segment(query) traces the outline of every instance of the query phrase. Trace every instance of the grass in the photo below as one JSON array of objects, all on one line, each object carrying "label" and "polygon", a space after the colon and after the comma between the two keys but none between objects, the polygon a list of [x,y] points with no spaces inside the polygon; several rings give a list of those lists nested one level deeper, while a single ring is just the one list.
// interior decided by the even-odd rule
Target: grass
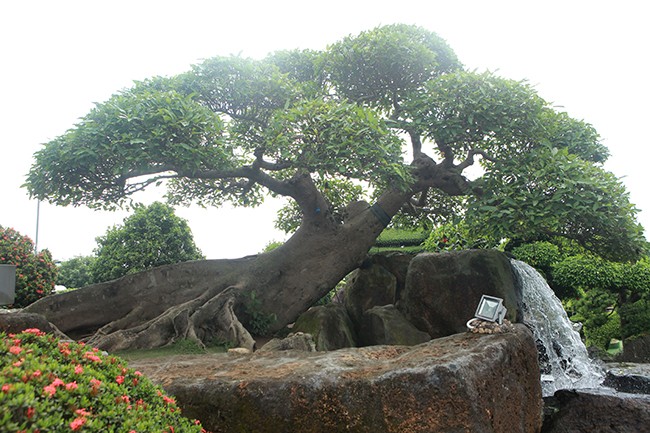
[{"label": "grass", "polygon": [[199,355],[213,353],[225,353],[227,350],[226,346],[222,345],[209,346],[204,349],[193,341],[189,340],[181,340],[168,346],[150,349],[136,349],[116,352],[115,355],[127,361],[131,361],[154,358],[174,356],[177,355]]}]

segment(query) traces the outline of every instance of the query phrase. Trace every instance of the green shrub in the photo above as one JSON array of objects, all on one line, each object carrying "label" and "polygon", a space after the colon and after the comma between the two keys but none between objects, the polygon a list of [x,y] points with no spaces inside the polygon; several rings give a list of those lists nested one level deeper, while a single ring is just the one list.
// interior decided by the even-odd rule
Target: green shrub
[{"label": "green shrub", "polygon": [[69,289],[76,288],[80,288],[94,283],[95,282],[92,275],[92,268],[96,259],[94,256],[78,256],[58,264],[58,271],[57,284],[64,286]]},{"label": "green shrub", "polygon": [[57,273],[56,267],[48,249],[34,254],[34,245],[30,238],[22,235],[14,229],[0,227],[0,264],[11,264],[16,266],[16,294],[13,308],[22,308],[53,292]]},{"label": "green shrub", "polygon": [[68,432],[72,431],[141,433],[158,432],[170,433],[189,432],[205,432],[198,422],[183,418],[175,401],[139,372],[125,367],[121,359],[103,353],[79,343],[61,341],[36,329],[27,329],[18,335],[0,333],[0,406],[4,409],[0,415],[0,432]]},{"label": "green shrub", "polygon": [[123,225],[108,229],[105,235],[97,238],[98,247],[95,252],[97,257],[92,263],[92,275],[94,282],[101,282],[119,278],[126,275],[163,265],[202,259],[203,255],[195,245],[191,230],[185,220],[175,215],[174,210],[171,206],[159,202],[155,202],[148,206],[136,205],[134,214],[126,218]]},{"label": "green shrub", "polygon": [[623,324],[622,325],[622,336],[626,339],[650,333],[650,300],[643,298],[633,303],[625,304],[620,307],[620,313]]},{"label": "green shrub", "polygon": [[548,275],[552,265],[560,261],[562,257],[559,247],[549,242],[543,241],[537,241],[539,242],[528,243],[520,245],[512,249],[511,254],[518,260],[523,261],[541,271],[546,275]]}]

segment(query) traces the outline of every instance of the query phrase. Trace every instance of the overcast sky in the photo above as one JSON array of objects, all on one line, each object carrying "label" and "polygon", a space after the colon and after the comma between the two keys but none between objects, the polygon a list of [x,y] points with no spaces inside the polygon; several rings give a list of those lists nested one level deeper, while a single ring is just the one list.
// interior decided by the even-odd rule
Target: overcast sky
[{"label": "overcast sky", "polygon": [[[40,145],[63,133],[98,102],[135,81],[157,75],[173,75],[189,69],[190,65],[211,56],[236,54],[257,59],[279,49],[307,48],[321,49],[347,35],[391,23],[417,24],[437,33],[449,42],[467,69],[490,70],[508,78],[529,80],[542,96],[577,118],[595,125],[612,155],[606,167],[622,178],[640,212],[638,221],[650,228],[650,207],[648,158],[650,154],[647,131],[650,98],[647,57],[650,32],[645,1],[482,1],[382,1],[240,1],[58,0],[21,0],[1,3],[0,16],[0,225],[13,228],[35,239],[37,202],[28,199],[22,184]],[[283,239],[283,234],[273,230],[273,211],[277,202],[260,209],[219,209],[179,208],[176,213],[188,220],[198,245],[208,258],[237,257],[258,252],[270,241]],[[127,216],[128,212],[103,212],[41,204],[38,248],[48,248],[59,261],[92,253],[96,237]],[[157,197],[153,192],[141,200],[150,202]]]}]

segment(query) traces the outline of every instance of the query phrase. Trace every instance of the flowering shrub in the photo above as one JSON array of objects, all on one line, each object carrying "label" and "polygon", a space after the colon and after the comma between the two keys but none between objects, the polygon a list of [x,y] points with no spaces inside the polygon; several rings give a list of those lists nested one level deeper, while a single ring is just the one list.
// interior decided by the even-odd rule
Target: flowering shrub
[{"label": "flowering shrub", "polygon": [[43,250],[35,255],[33,242],[26,236],[22,235],[14,229],[0,227],[0,264],[9,264],[16,265],[16,295],[13,307],[22,308],[51,293],[54,289],[57,271],[49,250]]},{"label": "flowering shrub", "polygon": [[180,410],[173,399],[167,395],[139,372],[125,367],[119,358],[105,355],[97,349],[92,349],[80,343],[63,342],[36,329],[27,329],[18,334],[0,333],[0,405],[3,409],[0,415],[0,432],[97,432],[152,433],[205,432],[198,421],[193,422],[181,416]]}]

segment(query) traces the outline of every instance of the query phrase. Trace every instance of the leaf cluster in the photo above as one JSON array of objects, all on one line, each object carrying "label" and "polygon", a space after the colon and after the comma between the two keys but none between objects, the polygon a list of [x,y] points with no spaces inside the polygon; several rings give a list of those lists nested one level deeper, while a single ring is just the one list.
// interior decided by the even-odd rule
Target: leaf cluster
[{"label": "leaf cluster", "polygon": [[175,401],[139,372],[127,367],[121,359],[107,355],[98,350],[79,343],[61,341],[36,329],[28,329],[18,334],[0,333],[0,403],[3,409],[0,419],[0,430],[4,432],[36,431],[133,432],[205,432],[198,421],[193,422],[183,417]]},{"label": "leaf cluster", "polygon": [[190,229],[185,220],[176,216],[171,206],[159,202],[155,202],[148,206],[138,205],[133,214],[125,219],[122,225],[108,229],[106,234],[97,238],[96,257],[90,264],[93,283],[115,279],[125,275],[159,266],[204,258],[195,244]]},{"label": "leaf cluster", "polygon": [[0,226],[0,264],[10,264],[16,266],[16,276],[15,299],[12,308],[22,308],[53,292],[57,274],[57,269],[50,252],[46,250],[35,252],[32,240],[13,229]]}]

